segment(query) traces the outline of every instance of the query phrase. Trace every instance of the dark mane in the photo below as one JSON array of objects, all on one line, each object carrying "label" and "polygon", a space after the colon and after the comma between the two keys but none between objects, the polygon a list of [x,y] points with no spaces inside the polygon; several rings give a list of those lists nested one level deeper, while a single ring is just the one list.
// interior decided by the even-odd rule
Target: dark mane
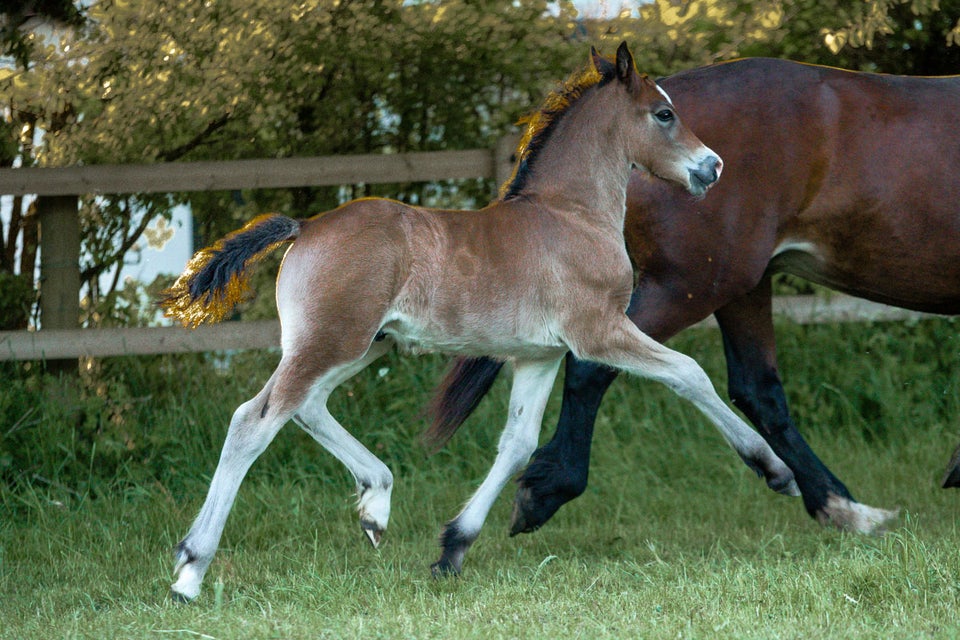
[{"label": "dark mane", "polygon": [[558,88],[550,93],[544,101],[540,109],[521,119],[517,124],[526,124],[526,130],[518,145],[515,153],[516,161],[512,175],[500,188],[500,199],[505,200],[520,195],[530,176],[538,155],[554,130],[556,125],[568,111],[571,106],[590,88],[604,84],[610,79],[599,72],[591,63],[584,69],[574,73]]}]

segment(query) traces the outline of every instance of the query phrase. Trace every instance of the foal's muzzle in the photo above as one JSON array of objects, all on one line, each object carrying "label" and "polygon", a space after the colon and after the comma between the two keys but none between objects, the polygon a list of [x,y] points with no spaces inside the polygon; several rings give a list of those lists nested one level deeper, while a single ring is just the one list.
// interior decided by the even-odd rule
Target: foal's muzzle
[{"label": "foal's muzzle", "polygon": [[689,172],[691,191],[696,195],[700,195],[706,192],[719,178],[722,171],[723,165],[722,161],[719,157],[711,155],[700,162],[696,169],[691,169]]}]

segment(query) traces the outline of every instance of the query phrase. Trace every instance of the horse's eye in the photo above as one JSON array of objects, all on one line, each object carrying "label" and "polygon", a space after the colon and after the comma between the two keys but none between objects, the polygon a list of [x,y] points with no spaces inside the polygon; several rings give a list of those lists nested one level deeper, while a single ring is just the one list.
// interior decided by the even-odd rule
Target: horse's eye
[{"label": "horse's eye", "polygon": [[674,119],[674,113],[669,109],[664,108],[654,114],[654,115],[660,122],[667,123]]}]

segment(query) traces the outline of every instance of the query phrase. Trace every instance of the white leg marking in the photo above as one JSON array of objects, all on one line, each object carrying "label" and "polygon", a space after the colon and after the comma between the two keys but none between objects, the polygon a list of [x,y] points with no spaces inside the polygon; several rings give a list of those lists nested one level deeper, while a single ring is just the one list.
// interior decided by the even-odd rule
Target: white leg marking
[{"label": "white leg marking", "polygon": [[717,394],[708,376],[692,358],[661,345],[638,329],[627,317],[623,316],[622,322],[604,337],[605,343],[600,347],[574,351],[578,358],[597,361],[638,376],[659,381],[696,406],[718,429],[726,440],[745,460],[760,463],[765,473],[781,479],[790,478],[778,491],[795,496],[800,495],[791,471],[776,455],[764,439],[732,411]]},{"label": "white leg marking", "polygon": [[347,467],[356,481],[358,497],[358,509],[362,528],[373,546],[377,546],[389,520],[393,477],[388,467],[347,431],[330,413],[326,405],[327,400],[334,389],[367,366],[391,348],[393,342],[385,341],[373,345],[364,357],[346,366],[335,368],[321,378],[310,396],[295,417],[296,422],[322,446]]},{"label": "white leg marking", "polygon": [[882,534],[886,529],[899,515],[899,509],[887,510],[873,507],[831,494],[827,500],[827,504],[823,511],[817,513],[817,520],[823,525],[832,525],[844,531],[869,534]]},{"label": "white leg marking", "polygon": [[453,521],[461,535],[471,541],[477,537],[490,509],[510,478],[525,466],[536,448],[544,410],[562,359],[541,362],[519,362],[515,364],[508,420],[499,442],[497,455],[494,464],[484,481]]},{"label": "white leg marking", "polygon": [[241,405],[234,413],[206,499],[190,530],[178,549],[175,572],[178,577],[172,588],[174,594],[189,601],[199,594],[202,580],[215,553],[227,519],[240,485],[251,465],[273,439],[279,430],[291,416],[291,412],[264,411],[278,372],[284,367],[282,362],[263,390],[253,399]]}]

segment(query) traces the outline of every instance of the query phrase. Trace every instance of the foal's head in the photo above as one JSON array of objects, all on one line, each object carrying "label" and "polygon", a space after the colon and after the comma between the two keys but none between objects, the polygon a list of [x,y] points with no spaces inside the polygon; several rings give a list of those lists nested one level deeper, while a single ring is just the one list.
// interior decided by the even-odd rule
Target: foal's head
[{"label": "foal's head", "polygon": [[[627,107],[620,107],[625,117],[618,118],[617,123],[621,128],[618,134],[626,139],[631,162],[637,167],[659,177],[679,184],[695,195],[702,195],[717,181],[722,170],[722,162],[718,155],[705,145],[682,124],[668,95],[648,77],[637,72],[632,55],[624,42],[618,48],[615,59],[609,59],[592,50],[592,64],[600,76],[600,85],[615,83],[620,91],[628,97]],[[623,95],[612,94],[610,100],[622,99]]]}]

